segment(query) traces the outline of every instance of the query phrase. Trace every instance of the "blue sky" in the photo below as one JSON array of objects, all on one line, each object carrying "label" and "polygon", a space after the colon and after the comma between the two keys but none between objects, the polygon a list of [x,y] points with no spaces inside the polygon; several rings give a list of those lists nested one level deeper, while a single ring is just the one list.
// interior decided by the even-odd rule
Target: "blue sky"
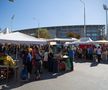
[{"label": "blue sky", "polygon": [[[16,0],[14,1],[16,2],[12,3],[7,0],[0,0],[0,28],[2,29],[6,28],[6,27],[14,29],[12,30],[17,30],[31,28],[38,27],[38,23],[40,27],[56,26],[69,25],[82,25],[84,24],[83,11],[83,4],[79,1],[81,0]],[[108,0],[82,0],[85,2],[86,12],[86,24],[105,24],[105,12],[103,8],[103,4],[106,4],[108,7]],[[11,20],[11,18],[14,14],[15,16],[13,20]]]}]

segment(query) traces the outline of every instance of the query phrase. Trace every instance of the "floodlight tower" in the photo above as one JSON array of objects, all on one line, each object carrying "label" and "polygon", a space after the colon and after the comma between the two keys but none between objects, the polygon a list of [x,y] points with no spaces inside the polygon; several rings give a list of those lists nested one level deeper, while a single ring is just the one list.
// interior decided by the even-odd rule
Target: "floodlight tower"
[{"label": "floodlight tower", "polygon": [[80,0],[84,7],[84,35],[82,36],[86,37],[86,17],[85,6],[85,2],[82,0]]},{"label": "floodlight tower", "polygon": [[105,34],[107,38],[108,41],[108,20],[107,13],[108,9],[107,5],[103,4],[103,7],[106,12],[106,25],[105,30]]}]

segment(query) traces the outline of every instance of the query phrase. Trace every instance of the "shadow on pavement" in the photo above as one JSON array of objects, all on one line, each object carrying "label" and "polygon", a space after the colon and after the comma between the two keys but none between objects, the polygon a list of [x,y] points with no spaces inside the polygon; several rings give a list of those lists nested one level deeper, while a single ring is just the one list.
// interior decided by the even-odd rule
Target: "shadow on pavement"
[{"label": "shadow on pavement", "polygon": [[86,63],[88,61],[84,59],[75,59],[74,62],[77,63]]},{"label": "shadow on pavement", "polygon": [[108,64],[108,60],[101,60],[100,63],[98,63],[98,62],[94,60],[90,60],[80,59],[75,59],[75,61],[73,62],[78,63],[88,63],[86,62],[91,63],[90,66],[90,67],[94,67],[98,65],[98,64]]},{"label": "shadow on pavement", "polygon": [[101,60],[100,63],[95,61],[91,62],[91,63],[90,67],[94,67],[98,65],[99,64],[108,64],[108,61],[106,60]]},{"label": "shadow on pavement", "polygon": [[94,67],[98,65],[100,63],[96,62],[92,62],[90,66],[90,67]]},{"label": "shadow on pavement", "polygon": [[62,71],[58,73],[53,73],[45,72],[42,74],[41,75],[41,79],[39,80],[35,80],[32,78],[29,80],[25,81],[17,80],[18,81],[13,80],[9,80],[7,83],[7,81],[1,82],[0,80],[0,88],[1,86],[0,90],[9,90],[17,88],[29,83],[37,81],[46,80],[51,79],[55,79],[60,76],[70,72],[71,71]]}]

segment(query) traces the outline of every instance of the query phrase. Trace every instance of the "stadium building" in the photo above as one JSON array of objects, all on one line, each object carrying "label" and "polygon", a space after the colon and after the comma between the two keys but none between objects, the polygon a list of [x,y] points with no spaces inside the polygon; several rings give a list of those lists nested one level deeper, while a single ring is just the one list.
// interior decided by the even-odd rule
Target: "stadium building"
[{"label": "stadium building", "polygon": [[[41,27],[41,29],[47,29],[52,38],[67,38],[67,33],[72,32],[79,34],[82,38],[84,34],[84,25],[71,25],[69,26],[59,26],[45,27]],[[105,25],[86,25],[86,36],[91,38],[93,40],[98,40],[103,38],[104,36],[105,38]],[[26,34],[34,36],[36,32],[37,29],[38,31],[38,28],[33,28],[29,29],[17,30],[19,31]]]}]

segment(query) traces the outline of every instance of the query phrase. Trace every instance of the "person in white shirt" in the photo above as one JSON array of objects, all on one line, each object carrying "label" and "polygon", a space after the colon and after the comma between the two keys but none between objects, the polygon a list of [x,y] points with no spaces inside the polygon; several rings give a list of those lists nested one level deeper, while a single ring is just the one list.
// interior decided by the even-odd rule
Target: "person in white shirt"
[{"label": "person in white shirt", "polygon": [[100,63],[102,51],[103,50],[99,47],[98,46],[96,53],[97,53],[98,63]]},{"label": "person in white shirt", "polygon": [[48,51],[46,50],[44,54],[43,63],[44,68],[47,69],[48,69]]}]

